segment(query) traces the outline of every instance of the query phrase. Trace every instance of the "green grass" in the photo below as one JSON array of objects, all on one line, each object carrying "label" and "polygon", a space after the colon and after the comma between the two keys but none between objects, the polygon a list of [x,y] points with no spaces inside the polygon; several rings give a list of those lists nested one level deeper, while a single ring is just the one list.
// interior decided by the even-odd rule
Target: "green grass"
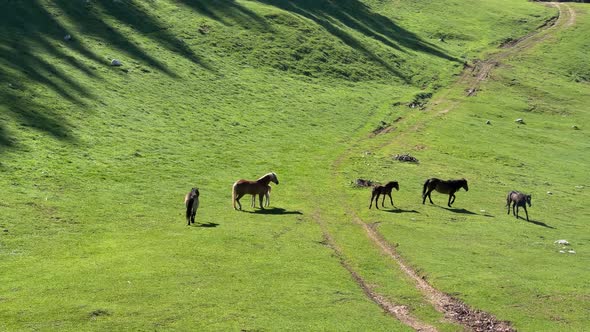
[{"label": "green grass", "polygon": [[[374,289],[395,303],[409,306],[415,316],[445,332],[462,329],[444,321],[389,258],[384,257],[349,216],[354,211],[366,222],[381,222],[379,229],[432,284],[525,330],[583,329],[589,287],[584,282],[588,240],[583,221],[588,214],[581,204],[588,196],[575,185],[584,185],[587,144],[588,63],[583,54],[588,21],[585,6],[576,6],[580,18],[574,28],[500,68],[476,98],[463,100],[460,90],[450,96],[461,99],[460,107],[441,117],[402,106],[422,92],[437,92],[454,80],[465,62],[497,47],[502,41],[524,35],[555,14],[555,10],[531,3],[496,0],[467,5],[454,0],[435,4],[365,1],[320,2],[238,1],[127,1],[113,2],[34,1],[28,4],[13,2],[0,5],[0,48],[0,187],[0,327],[5,330],[409,330],[368,299],[323,240],[322,227],[331,233],[346,260]],[[234,212],[230,200],[231,183],[240,178],[254,179],[269,171],[277,172],[281,184],[273,188],[270,214],[254,213],[244,198],[245,212]],[[469,178],[470,192],[459,192],[455,205],[477,214],[462,214],[420,204],[420,185],[429,176]],[[350,188],[350,181],[360,177],[400,180],[401,192],[394,193],[397,205],[413,214],[367,211],[368,191]],[[531,218],[552,228],[515,220],[503,211],[504,194],[513,188],[533,192]],[[182,197],[195,184],[201,191],[200,227],[185,226]],[[367,139],[382,120],[389,123],[402,116],[395,132]],[[419,166],[394,163],[389,155],[410,151],[422,161]],[[552,241],[566,237],[578,254],[561,256]],[[577,63],[554,60],[567,51]],[[124,62],[121,68],[108,66],[113,57]],[[527,125],[516,128],[515,117],[524,117]],[[432,195],[441,206],[445,197]]]}]

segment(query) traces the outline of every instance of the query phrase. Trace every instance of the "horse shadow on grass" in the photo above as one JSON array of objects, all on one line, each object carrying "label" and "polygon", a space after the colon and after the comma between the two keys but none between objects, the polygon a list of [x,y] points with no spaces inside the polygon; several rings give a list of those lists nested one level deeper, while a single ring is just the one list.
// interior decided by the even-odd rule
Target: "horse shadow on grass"
[{"label": "horse shadow on grass", "polygon": [[440,208],[444,209],[451,212],[461,214],[475,215],[479,215],[478,213],[462,208],[449,208],[441,206]]},{"label": "horse shadow on grass", "polygon": [[556,228],[543,222],[530,219],[528,221],[524,218],[519,216],[518,219],[521,219],[528,222],[529,223],[539,226],[551,229],[556,229]]},{"label": "horse shadow on grass", "polygon": [[298,215],[302,215],[303,213],[299,211],[295,210],[293,211],[289,211],[285,209],[281,208],[268,208],[266,209],[257,209],[253,211],[243,211],[245,212],[253,214],[259,214],[280,215],[294,215],[292,214]]},{"label": "horse shadow on grass", "polygon": [[214,228],[219,226],[219,224],[217,223],[211,222],[207,222],[209,223],[198,223],[194,225],[194,227],[207,228]]},{"label": "horse shadow on grass", "polygon": [[395,208],[397,209],[383,209],[379,210],[382,211],[390,213],[397,213],[395,214],[404,213],[420,213],[419,211],[415,210],[407,210],[399,208]]}]

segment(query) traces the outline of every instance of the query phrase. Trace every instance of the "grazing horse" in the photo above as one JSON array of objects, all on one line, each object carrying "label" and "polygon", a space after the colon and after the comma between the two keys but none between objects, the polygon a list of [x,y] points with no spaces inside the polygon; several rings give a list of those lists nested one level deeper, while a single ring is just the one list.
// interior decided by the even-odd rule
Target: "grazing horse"
[{"label": "grazing horse", "polygon": [[271,173],[266,174],[255,181],[246,180],[242,179],[237,181],[233,184],[232,191],[232,203],[235,210],[236,208],[236,201],[241,211],[242,207],[239,201],[244,195],[249,194],[254,196],[259,194],[260,208],[264,210],[263,203],[263,199],[265,195],[269,192],[268,188],[271,181],[278,185],[279,183],[278,179],[275,173],[271,171]]},{"label": "grazing horse", "polygon": [[387,195],[388,196],[389,196],[391,203],[392,207],[394,205],[391,194],[393,188],[395,188],[398,192],[399,190],[399,185],[397,181],[392,181],[388,183],[384,186],[379,185],[374,187],[373,187],[372,191],[371,202],[369,208],[370,209],[371,209],[373,201],[374,198],[375,200],[376,208],[379,209],[378,206],[378,200],[380,195],[383,195],[382,203],[382,207],[386,207],[384,205],[384,201]]},{"label": "grazing horse", "polygon": [[528,212],[526,206],[527,203],[531,208],[531,195],[522,193],[517,191],[510,191],[507,196],[507,200],[508,216],[510,213],[510,206],[512,203],[513,214],[518,219],[518,212],[520,205],[524,208],[526,215],[526,220],[529,221]]},{"label": "grazing horse", "polygon": [[190,192],[186,194],[184,202],[186,207],[186,215],[187,225],[188,223],[189,227],[192,222],[194,225],[195,217],[196,213],[199,206],[199,192],[198,188],[192,188]]},{"label": "grazing horse", "polygon": [[431,204],[434,204],[431,199],[431,191],[435,190],[440,193],[449,194],[448,206],[451,207],[451,205],[455,200],[455,194],[460,188],[464,188],[468,192],[468,187],[467,180],[463,179],[453,180],[442,180],[435,178],[430,178],[424,183],[422,196],[424,205],[426,197],[428,197]]}]

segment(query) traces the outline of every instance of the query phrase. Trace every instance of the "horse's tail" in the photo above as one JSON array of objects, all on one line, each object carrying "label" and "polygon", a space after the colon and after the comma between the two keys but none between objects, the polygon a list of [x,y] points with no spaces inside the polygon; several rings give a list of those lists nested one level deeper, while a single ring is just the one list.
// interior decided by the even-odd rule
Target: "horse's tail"
[{"label": "horse's tail", "polygon": [[232,187],[232,204],[234,209],[236,209],[236,188],[237,182],[235,182]]},{"label": "horse's tail", "polygon": [[423,196],[424,196],[427,190],[427,188],[428,186],[431,181],[431,179],[427,179],[424,184],[423,187],[422,197]]}]

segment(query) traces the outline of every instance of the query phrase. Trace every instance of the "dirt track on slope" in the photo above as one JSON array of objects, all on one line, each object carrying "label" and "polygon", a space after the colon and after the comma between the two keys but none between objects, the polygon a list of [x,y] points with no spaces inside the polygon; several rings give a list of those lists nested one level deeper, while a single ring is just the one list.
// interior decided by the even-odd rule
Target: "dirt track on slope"
[{"label": "dirt track on slope", "polygon": [[550,2],[547,5],[558,8],[559,12],[558,16],[551,19],[538,29],[521,38],[510,41],[501,46],[501,51],[492,55],[486,60],[477,62],[471,67],[467,67],[456,84],[464,86],[467,96],[472,96],[476,94],[479,88],[481,82],[485,80],[489,77],[492,70],[500,65],[502,60],[528,49],[545,40],[552,35],[551,32],[557,29],[563,28],[567,28],[575,24],[576,14],[569,4],[564,3]]},{"label": "dirt track on slope", "polygon": [[415,282],[416,286],[430,303],[434,306],[436,310],[444,314],[446,319],[452,322],[458,323],[472,331],[491,331],[502,332],[515,331],[508,322],[498,320],[491,314],[478,310],[474,310],[459,300],[435,288],[431,285],[423,278],[418,275],[415,270],[410,267],[395,250],[378,232],[375,224],[370,225],[355,217],[355,222],[363,228],[371,240],[380,247],[381,251],[385,253],[396,262],[403,272]]},{"label": "dirt track on slope", "polygon": [[377,304],[387,313],[401,322],[417,331],[426,332],[437,332],[436,328],[419,320],[410,314],[408,306],[395,304],[382,295],[376,292],[373,287],[362,278],[346,260],[341,250],[337,245],[327,230],[325,226],[317,215],[314,215],[314,219],[319,225],[322,230],[325,245],[332,249],[335,255],[339,260],[341,265],[350,273],[353,279],[359,286],[367,297]]}]

